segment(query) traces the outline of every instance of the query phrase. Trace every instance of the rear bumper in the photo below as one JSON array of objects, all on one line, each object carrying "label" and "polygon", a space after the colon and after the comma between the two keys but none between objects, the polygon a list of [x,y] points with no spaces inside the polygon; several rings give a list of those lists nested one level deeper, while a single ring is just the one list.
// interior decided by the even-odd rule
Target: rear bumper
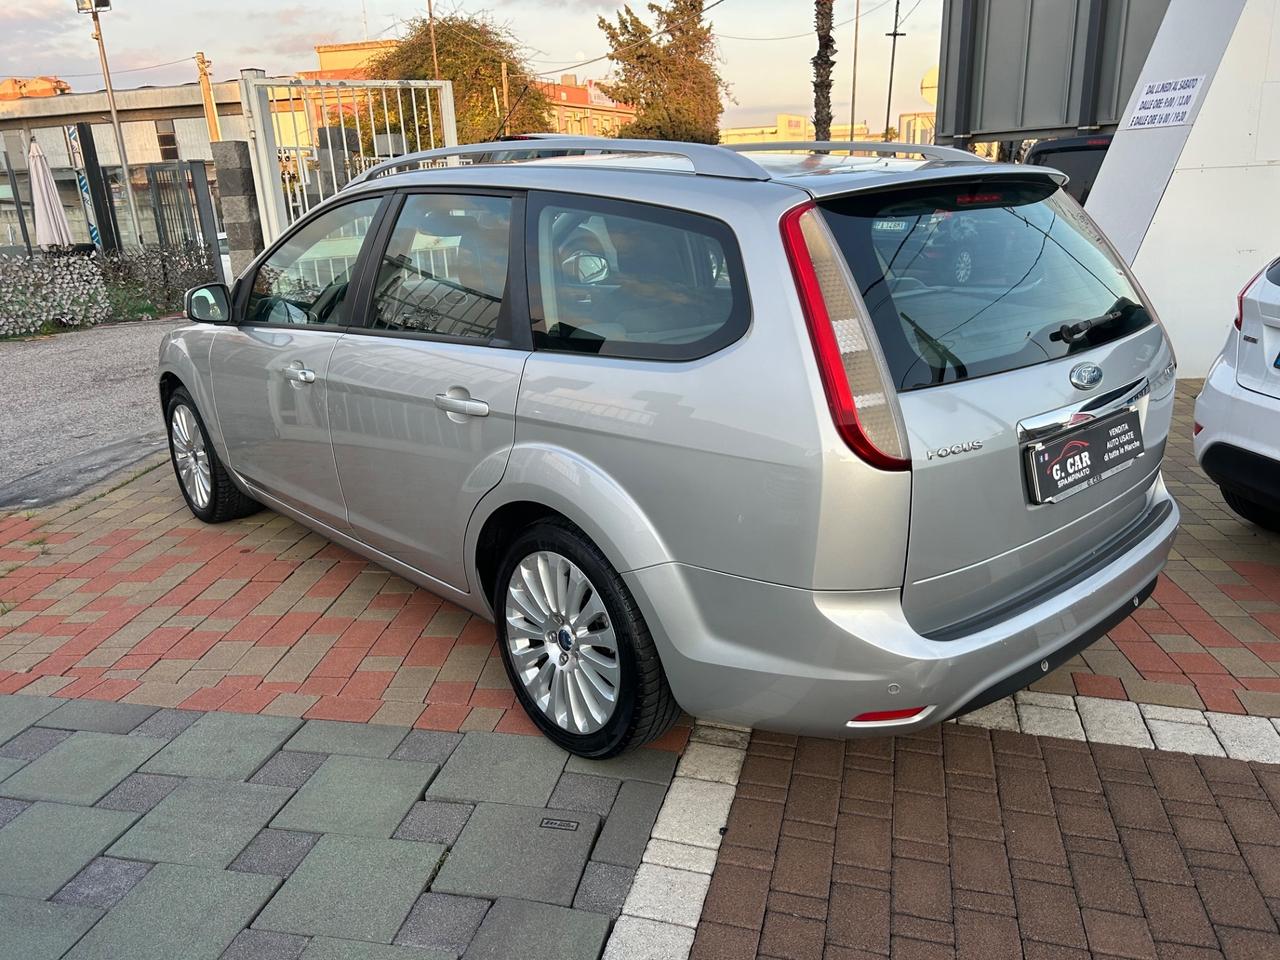
[{"label": "rear bumper", "polygon": [[1195,421],[1203,428],[1194,438],[1194,449],[1198,461],[1205,472],[1216,484],[1250,501],[1268,506],[1280,505],[1280,400],[1241,386],[1236,379],[1234,365],[1219,361],[1211,370],[1195,406]]},{"label": "rear bumper", "polygon": [[1250,501],[1265,506],[1280,505],[1280,462],[1257,453],[1226,443],[1219,442],[1207,447],[1200,458],[1200,464],[1209,478],[1223,488],[1233,492]]},{"label": "rear bumper", "polygon": [[1050,585],[1036,602],[1013,606],[964,635],[935,640],[915,632],[902,613],[899,590],[809,591],[735,577],[674,563],[658,565],[624,575],[654,634],[672,690],[684,709],[700,717],[808,735],[837,736],[876,735],[887,731],[885,726],[848,727],[849,718],[864,712],[929,707],[920,717],[893,723],[894,733],[927,726],[1023,686],[1073,655],[1137,607],[1148,596],[1172,546],[1178,522],[1178,509],[1161,481],[1156,483],[1133,538],[1074,581]]}]

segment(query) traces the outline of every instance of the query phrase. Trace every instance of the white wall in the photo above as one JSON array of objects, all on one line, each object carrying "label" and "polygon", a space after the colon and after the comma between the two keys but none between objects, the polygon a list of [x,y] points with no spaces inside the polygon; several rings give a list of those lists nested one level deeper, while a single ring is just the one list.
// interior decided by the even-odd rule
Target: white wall
[{"label": "white wall", "polygon": [[1280,0],[1213,0],[1174,0],[1139,82],[1205,73],[1209,82],[1190,126],[1128,131],[1121,125],[1087,206],[1124,253],[1171,333],[1182,376],[1202,376],[1222,346],[1240,288],[1264,263],[1280,254]]}]

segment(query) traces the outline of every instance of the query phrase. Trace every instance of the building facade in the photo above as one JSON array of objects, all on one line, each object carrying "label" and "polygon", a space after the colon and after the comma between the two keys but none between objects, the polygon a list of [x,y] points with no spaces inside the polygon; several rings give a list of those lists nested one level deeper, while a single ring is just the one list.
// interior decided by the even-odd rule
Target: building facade
[{"label": "building facade", "polygon": [[[808,141],[815,139],[815,128],[811,118],[798,114],[778,114],[775,123],[770,125],[721,128],[719,141],[723,144],[762,142]],[[831,140],[850,140],[850,124],[832,124]],[[871,139],[867,124],[859,123],[854,127],[852,139],[861,140]]]},{"label": "building facade", "polygon": [[629,105],[619,103],[606,96],[596,81],[590,79],[580,82],[575,74],[565,74],[556,82],[544,82],[539,85],[549,105],[548,132],[586,136],[615,136],[622,126],[635,118],[637,109]]}]

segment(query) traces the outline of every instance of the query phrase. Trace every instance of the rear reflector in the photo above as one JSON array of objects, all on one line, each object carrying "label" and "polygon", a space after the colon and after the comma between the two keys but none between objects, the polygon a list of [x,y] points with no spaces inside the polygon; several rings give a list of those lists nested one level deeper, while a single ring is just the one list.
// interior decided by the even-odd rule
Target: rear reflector
[{"label": "rear reflector", "polygon": [[1193,422],[1193,436],[1197,435],[1203,430],[1203,426],[1197,422]]},{"label": "rear reflector", "polygon": [[922,706],[911,708],[895,710],[865,712],[854,717],[849,723],[881,723],[908,719],[924,712],[927,708]]},{"label": "rear reflector", "polygon": [[867,463],[885,470],[909,470],[908,447],[895,392],[888,381],[886,367],[842,256],[813,203],[807,203],[790,210],[781,219],[782,234],[834,424],[846,444]]}]

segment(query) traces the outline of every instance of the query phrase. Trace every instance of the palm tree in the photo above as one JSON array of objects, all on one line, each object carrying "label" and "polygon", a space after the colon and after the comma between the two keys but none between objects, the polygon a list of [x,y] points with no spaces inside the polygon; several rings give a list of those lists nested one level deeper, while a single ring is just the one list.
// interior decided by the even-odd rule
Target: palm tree
[{"label": "palm tree", "polygon": [[832,117],[831,100],[832,74],[836,49],[833,34],[833,0],[815,0],[815,25],[818,41],[817,52],[811,61],[814,71],[814,122],[816,139],[820,141],[829,140]]}]

